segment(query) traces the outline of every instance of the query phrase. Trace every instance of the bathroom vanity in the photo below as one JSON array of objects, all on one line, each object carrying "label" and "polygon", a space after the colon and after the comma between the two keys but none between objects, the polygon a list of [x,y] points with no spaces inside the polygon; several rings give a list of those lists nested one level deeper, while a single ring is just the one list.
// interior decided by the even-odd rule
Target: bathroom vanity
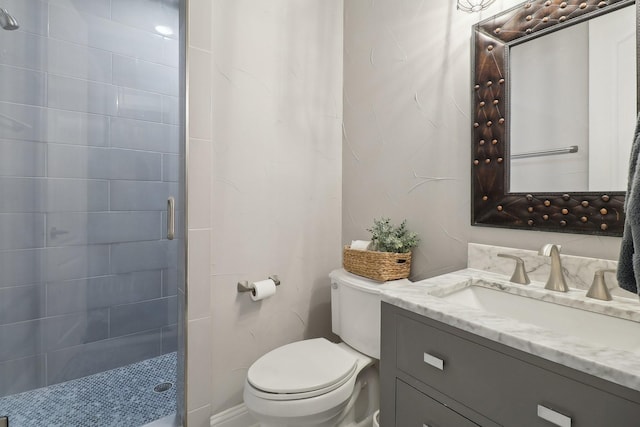
[{"label": "bathroom vanity", "polygon": [[383,302],[382,317],[382,341],[381,368],[382,402],[381,409],[382,425],[403,427],[419,425],[436,426],[549,426],[540,416],[558,420],[557,426],[617,426],[637,426],[640,422],[640,392],[629,389],[595,377],[508,347]]},{"label": "bathroom vanity", "polygon": [[[381,338],[381,425],[385,427],[430,426],[526,426],[619,427],[640,425],[640,306],[638,300],[617,297],[612,301],[598,301],[584,297],[585,291],[571,286],[578,278],[569,279],[570,292],[562,294],[544,290],[544,282],[533,281],[531,285],[518,285],[509,282],[509,276],[474,269],[460,271],[387,290],[383,292]],[[506,303],[489,304],[484,309],[468,305],[459,296],[471,292],[509,294]],[[529,304],[548,304],[549,308]],[[535,269],[544,275],[544,268]]]}]

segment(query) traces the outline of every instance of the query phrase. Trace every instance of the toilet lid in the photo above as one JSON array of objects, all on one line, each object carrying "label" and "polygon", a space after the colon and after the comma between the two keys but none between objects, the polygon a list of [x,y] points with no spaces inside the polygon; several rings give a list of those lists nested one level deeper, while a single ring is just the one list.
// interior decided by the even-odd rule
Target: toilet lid
[{"label": "toilet lid", "polygon": [[356,357],[323,338],[295,342],[275,349],[258,359],[249,369],[247,377],[248,382],[254,387],[265,392],[274,393],[291,394],[302,393],[325,389],[348,378],[355,372],[357,364]]}]

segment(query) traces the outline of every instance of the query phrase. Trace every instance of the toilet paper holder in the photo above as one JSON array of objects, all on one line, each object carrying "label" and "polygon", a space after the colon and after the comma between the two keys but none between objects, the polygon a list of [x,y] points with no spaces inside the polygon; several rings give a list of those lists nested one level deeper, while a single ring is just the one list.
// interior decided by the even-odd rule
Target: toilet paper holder
[{"label": "toilet paper holder", "polygon": [[[254,289],[253,283],[249,283],[248,281],[239,281],[237,284],[237,290],[239,293],[248,292],[252,292]],[[280,280],[279,280],[277,275],[272,275],[267,278],[273,280],[276,286],[280,286]]]}]

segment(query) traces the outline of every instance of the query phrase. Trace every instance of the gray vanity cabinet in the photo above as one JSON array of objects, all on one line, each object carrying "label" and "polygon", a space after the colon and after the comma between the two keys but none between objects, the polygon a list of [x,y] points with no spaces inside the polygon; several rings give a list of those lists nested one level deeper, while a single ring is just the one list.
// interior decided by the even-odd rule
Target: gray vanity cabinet
[{"label": "gray vanity cabinet", "polygon": [[478,425],[416,389],[403,382],[398,380],[396,384],[397,402],[396,413],[397,411],[396,425],[401,426],[414,426],[445,427],[449,426],[462,427],[477,427]]},{"label": "gray vanity cabinet", "polygon": [[631,427],[640,426],[640,392],[629,389],[540,358],[388,304],[382,303],[381,368],[381,427],[506,426]]}]

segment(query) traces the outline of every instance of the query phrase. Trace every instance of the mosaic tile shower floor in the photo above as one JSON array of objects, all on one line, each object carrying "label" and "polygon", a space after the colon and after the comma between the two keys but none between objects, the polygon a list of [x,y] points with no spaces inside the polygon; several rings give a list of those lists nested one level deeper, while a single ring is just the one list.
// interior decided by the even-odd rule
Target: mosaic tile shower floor
[{"label": "mosaic tile shower floor", "polygon": [[158,384],[164,382],[176,383],[176,352],[115,369],[70,381],[6,397],[0,399],[0,415],[9,415],[10,427],[138,427],[176,412],[176,389],[175,384],[170,390],[160,393],[154,392],[153,388]]}]

